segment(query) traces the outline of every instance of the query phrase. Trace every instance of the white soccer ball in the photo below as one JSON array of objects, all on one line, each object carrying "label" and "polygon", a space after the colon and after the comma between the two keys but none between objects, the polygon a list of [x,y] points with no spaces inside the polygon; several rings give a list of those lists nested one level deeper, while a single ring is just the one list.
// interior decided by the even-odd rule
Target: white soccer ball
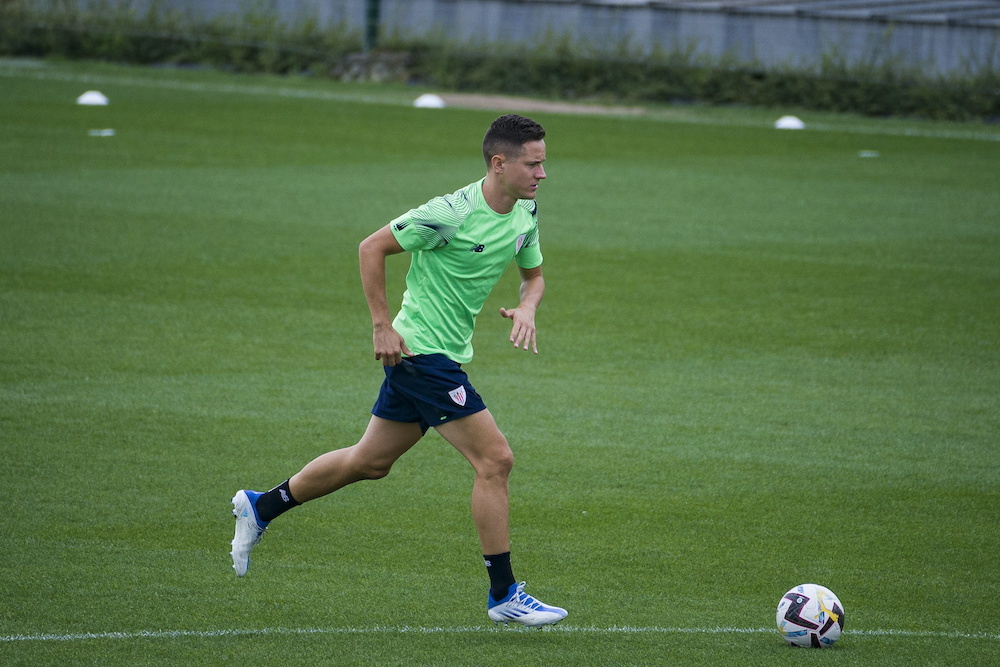
[{"label": "white soccer ball", "polygon": [[778,629],[784,639],[793,646],[812,647],[829,647],[838,639],[844,628],[845,615],[843,606],[835,594],[825,587],[814,584],[802,584],[791,589],[782,597],[777,607],[776,618]]}]

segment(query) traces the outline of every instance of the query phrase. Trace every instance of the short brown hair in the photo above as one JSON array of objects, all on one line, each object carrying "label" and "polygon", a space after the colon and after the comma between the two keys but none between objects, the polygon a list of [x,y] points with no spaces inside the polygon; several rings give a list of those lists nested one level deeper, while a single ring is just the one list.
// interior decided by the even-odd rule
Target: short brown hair
[{"label": "short brown hair", "polygon": [[498,118],[492,123],[483,140],[483,153],[487,166],[491,165],[492,156],[502,154],[509,158],[517,157],[522,153],[524,143],[542,140],[545,136],[545,131],[541,125],[529,118],[514,114],[508,114]]}]

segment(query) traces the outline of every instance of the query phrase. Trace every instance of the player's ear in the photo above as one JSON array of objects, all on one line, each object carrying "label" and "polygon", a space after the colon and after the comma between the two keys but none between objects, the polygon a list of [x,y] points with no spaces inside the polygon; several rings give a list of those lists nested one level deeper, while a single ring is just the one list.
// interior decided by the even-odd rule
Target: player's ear
[{"label": "player's ear", "polygon": [[503,166],[505,161],[505,157],[501,154],[495,155],[491,158],[491,170],[495,173],[499,174],[503,172]]}]

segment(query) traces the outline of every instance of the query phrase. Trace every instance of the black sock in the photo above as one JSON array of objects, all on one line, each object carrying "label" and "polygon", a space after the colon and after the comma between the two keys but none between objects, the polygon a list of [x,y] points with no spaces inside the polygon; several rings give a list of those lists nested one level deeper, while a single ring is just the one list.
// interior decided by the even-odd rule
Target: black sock
[{"label": "black sock", "polygon": [[280,485],[266,492],[259,497],[256,503],[257,514],[261,521],[270,521],[285,512],[301,504],[292,497],[289,487],[289,480],[287,480]]},{"label": "black sock", "polygon": [[511,585],[515,583],[511,565],[511,556],[510,552],[500,554],[483,556],[484,558],[491,583],[490,593],[494,601],[499,601],[507,596]]}]

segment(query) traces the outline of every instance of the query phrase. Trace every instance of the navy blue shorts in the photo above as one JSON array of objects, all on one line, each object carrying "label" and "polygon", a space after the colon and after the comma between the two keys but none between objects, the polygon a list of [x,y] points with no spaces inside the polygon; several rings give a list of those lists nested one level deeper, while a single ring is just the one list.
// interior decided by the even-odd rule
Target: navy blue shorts
[{"label": "navy blue shorts", "polygon": [[430,354],[404,358],[401,364],[391,367],[384,367],[386,378],[382,385],[378,399],[372,409],[372,414],[383,419],[407,423],[418,423],[424,433],[430,428],[486,409],[483,400],[470,383],[467,375],[458,363],[440,354]]}]

